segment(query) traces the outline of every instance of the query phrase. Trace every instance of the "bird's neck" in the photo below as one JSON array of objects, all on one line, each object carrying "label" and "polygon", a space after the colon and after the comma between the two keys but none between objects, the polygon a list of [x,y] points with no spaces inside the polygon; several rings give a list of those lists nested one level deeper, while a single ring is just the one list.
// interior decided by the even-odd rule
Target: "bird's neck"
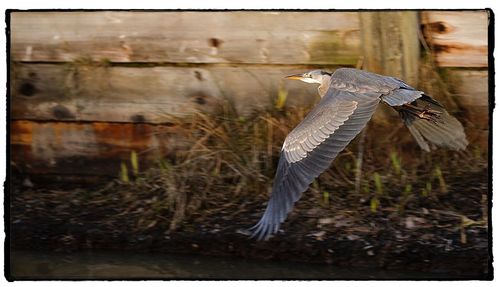
[{"label": "bird's neck", "polygon": [[320,86],[318,88],[318,92],[321,98],[326,94],[330,85],[330,82],[331,76],[327,75],[323,75],[322,78]]}]

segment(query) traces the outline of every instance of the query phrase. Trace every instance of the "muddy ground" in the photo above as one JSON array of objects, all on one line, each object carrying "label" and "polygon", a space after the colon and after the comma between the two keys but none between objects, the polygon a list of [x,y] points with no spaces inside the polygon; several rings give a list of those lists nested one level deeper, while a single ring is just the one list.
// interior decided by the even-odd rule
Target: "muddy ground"
[{"label": "muddy ground", "polygon": [[[132,250],[137,251],[202,254],[210,256],[226,256],[315,263],[346,267],[370,267],[397,270],[414,270],[449,274],[450,278],[458,275],[473,278],[490,278],[490,262],[488,228],[487,173],[485,169],[479,169],[473,173],[447,178],[448,192],[411,196],[404,206],[385,203],[383,199],[375,210],[366,196],[353,195],[350,190],[338,190],[331,193],[329,200],[325,201],[324,194],[313,188],[306,192],[277,235],[267,241],[259,242],[248,238],[248,228],[257,222],[265,206],[266,194],[237,200],[232,199],[222,200],[210,207],[200,207],[172,226],[173,218],[162,217],[161,212],[156,212],[152,220],[137,215],[155,211],[154,204],[148,206],[140,205],[124,207],[121,203],[127,200],[130,185],[115,180],[104,185],[66,188],[44,184],[30,184],[14,179],[11,186],[11,248],[61,251],[66,252],[90,249]],[[162,199],[145,192],[144,202],[158,202]]]}]

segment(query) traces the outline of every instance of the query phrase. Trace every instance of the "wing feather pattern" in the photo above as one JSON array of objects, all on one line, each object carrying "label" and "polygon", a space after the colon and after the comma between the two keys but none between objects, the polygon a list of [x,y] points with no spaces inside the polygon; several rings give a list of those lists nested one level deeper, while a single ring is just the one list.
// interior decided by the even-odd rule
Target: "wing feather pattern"
[{"label": "wing feather pattern", "polygon": [[335,158],[364,127],[373,114],[380,100],[378,94],[373,92],[362,95],[352,92],[330,89],[323,99],[287,137],[283,145],[273,186],[272,194],[263,216],[257,224],[252,228],[254,231],[252,236],[260,240],[266,239],[272,234],[277,232],[281,223],[285,220],[293,205],[313,181],[317,177],[327,168]]},{"label": "wing feather pattern", "polygon": [[418,143],[423,149],[429,151],[430,147],[427,141],[435,145],[456,149],[464,149],[468,144],[462,126],[455,118],[448,114],[440,104],[397,78],[384,76],[349,68],[340,68],[333,72],[328,90],[320,102],[292,132],[286,138],[282,148],[270,200],[261,219],[253,228],[253,236],[260,240],[268,238],[271,234],[276,233],[295,203],[309,186],[331,163],[335,158],[365,126],[372,116],[380,100],[399,110],[403,109],[402,105],[406,104],[425,103],[441,113],[441,122],[437,124],[402,112],[403,120]]},{"label": "wing feather pattern", "polygon": [[422,119],[408,112],[404,109],[400,109],[399,112],[405,124],[421,148],[428,152],[432,149],[429,144],[433,146],[443,147],[456,150],[462,150],[466,148],[468,143],[462,124],[454,117],[448,113],[440,103],[428,96],[424,95],[411,104],[418,107],[427,107],[438,112],[439,112],[439,119],[435,122]]}]

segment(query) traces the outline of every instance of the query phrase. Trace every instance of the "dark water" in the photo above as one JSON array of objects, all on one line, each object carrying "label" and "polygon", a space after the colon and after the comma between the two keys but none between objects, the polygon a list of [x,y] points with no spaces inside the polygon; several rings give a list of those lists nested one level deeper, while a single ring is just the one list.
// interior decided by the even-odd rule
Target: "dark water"
[{"label": "dark water", "polygon": [[446,274],[414,272],[404,272],[370,269],[349,269],[326,265],[299,263],[275,262],[201,256],[137,253],[127,252],[88,252],[68,253],[21,251],[12,251],[11,256],[11,273],[14,279],[300,279],[422,279],[457,278]]}]

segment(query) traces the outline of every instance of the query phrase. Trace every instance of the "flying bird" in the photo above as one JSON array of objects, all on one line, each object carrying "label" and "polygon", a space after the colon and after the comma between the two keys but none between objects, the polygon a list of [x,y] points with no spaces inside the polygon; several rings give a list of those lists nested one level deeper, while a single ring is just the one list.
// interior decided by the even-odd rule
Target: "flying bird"
[{"label": "flying bird", "polygon": [[287,136],[282,147],[270,199],[263,215],[258,223],[251,228],[253,237],[266,240],[279,229],[280,224],[284,221],[296,202],[317,176],[328,168],[336,157],[365,126],[372,116],[381,100],[395,109],[421,148],[429,153],[431,145],[457,150],[465,149],[468,144],[463,127],[459,121],[448,113],[442,105],[431,97],[415,89],[399,79],[351,68],[341,68],[332,73],[320,70],[315,70],[302,74],[292,75],[285,78],[319,85],[318,90],[321,100],[309,113]]}]

